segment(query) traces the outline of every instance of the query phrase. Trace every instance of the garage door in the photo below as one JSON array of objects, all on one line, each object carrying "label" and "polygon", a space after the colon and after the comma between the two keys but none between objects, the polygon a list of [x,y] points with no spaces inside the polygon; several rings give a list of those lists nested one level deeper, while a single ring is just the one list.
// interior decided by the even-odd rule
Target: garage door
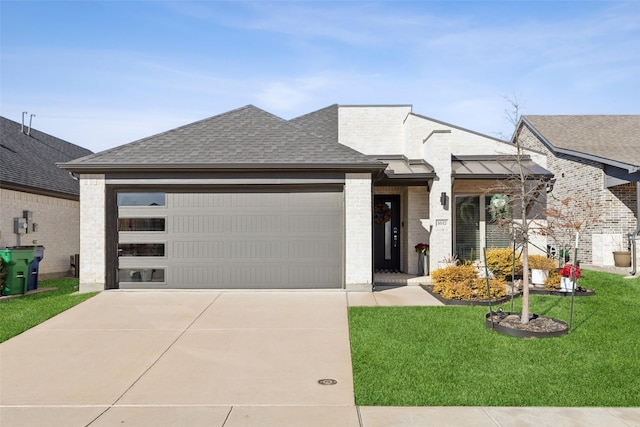
[{"label": "garage door", "polygon": [[118,279],[120,288],[200,288],[241,289],[326,288],[341,288],[343,284],[344,211],[342,191],[311,191],[183,193],[143,192],[118,192]]}]

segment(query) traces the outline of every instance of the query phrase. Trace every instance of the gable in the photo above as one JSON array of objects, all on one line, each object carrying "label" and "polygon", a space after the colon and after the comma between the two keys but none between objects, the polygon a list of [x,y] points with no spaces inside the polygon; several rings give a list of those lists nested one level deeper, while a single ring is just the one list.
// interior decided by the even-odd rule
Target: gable
[{"label": "gable", "polygon": [[300,126],[275,116],[249,104],[244,107],[96,154],[64,165],[68,169],[87,170],[93,168],[122,168],[126,166],[139,169],[150,168],[207,168],[244,169],[274,167],[309,167],[313,165],[328,167],[334,166],[351,167],[380,167],[379,163],[356,151],[331,141]]}]

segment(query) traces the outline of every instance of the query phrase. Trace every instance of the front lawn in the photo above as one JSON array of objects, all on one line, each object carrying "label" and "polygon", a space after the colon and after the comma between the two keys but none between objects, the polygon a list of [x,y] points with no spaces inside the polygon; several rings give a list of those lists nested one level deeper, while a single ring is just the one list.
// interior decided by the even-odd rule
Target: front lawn
[{"label": "front lawn", "polygon": [[5,341],[82,302],[95,295],[97,293],[86,293],[80,294],[76,293],[75,288],[78,284],[78,279],[65,279],[39,281],[38,288],[56,288],[54,290],[12,298],[0,300],[0,342]]},{"label": "front lawn", "polygon": [[[446,306],[442,307],[350,307],[349,314],[356,405],[399,406],[603,406],[640,407],[640,279],[627,280],[617,275],[585,270],[579,285],[596,290],[596,296],[575,298],[573,330],[569,335],[557,338],[523,339],[502,335],[484,327],[484,316],[489,310],[485,307]],[[569,321],[570,298],[554,296],[531,296],[531,312]],[[501,305],[505,311],[510,311],[510,302]],[[521,300],[516,300],[517,311]]]}]

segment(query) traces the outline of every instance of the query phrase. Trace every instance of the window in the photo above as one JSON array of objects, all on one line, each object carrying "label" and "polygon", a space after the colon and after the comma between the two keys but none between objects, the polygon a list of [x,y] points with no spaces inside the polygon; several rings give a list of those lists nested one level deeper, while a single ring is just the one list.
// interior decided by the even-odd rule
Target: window
[{"label": "window", "polygon": [[118,218],[118,231],[132,231],[136,232],[145,231],[165,231],[165,218]]},{"label": "window", "polygon": [[117,192],[117,206],[166,206],[166,193],[162,192]]},{"label": "window", "polygon": [[165,270],[156,268],[128,268],[126,269],[118,269],[118,276],[119,282],[165,282]]},{"label": "window", "polygon": [[160,257],[165,255],[165,247],[164,243],[136,243],[128,244],[119,243],[118,248],[119,256],[126,257],[146,257],[151,256],[156,257]]}]

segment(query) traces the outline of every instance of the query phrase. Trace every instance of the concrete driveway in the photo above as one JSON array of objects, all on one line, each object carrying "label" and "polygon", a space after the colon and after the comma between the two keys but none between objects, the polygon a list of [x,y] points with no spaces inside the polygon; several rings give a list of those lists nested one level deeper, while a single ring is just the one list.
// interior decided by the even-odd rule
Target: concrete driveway
[{"label": "concrete driveway", "polygon": [[[339,291],[241,292],[198,291],[107,291],[0,345],[0,426],[154,426],[264,427],[305,426],[368,427],[417,426],[579,426],[640,427],[640,408],[398,407],[355,407],[354,400],[346,306],[441,305],[417,286],[382,288],[376,293],[348,293]],[[321,379],[336,380],[334,385],[319,385]]]},{"label": "concrete driveway", "polygon": [[[270,425],[285,425],[303,419],[305,424],[330,425],[359,425],[354,401],[347,315],[347,294],[343,292],[229,292],[203,291],[116,292],[103,293],[0,345],[0,425],[63,425],[67,426],[140,425]],[[333,385],[319,384],[322,379],[335,380]],[[279,423],[285,412],[287,421]]]}]

